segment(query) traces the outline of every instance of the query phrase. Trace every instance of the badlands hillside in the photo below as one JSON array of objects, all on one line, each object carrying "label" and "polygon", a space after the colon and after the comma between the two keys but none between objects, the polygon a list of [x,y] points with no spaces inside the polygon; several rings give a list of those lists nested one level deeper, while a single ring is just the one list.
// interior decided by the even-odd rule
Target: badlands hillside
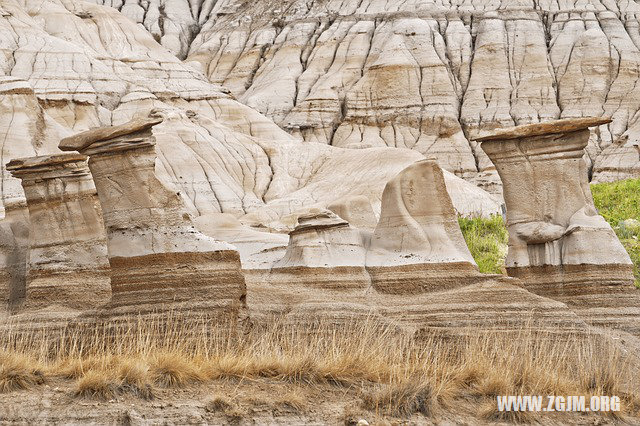
[{"label": "badlands hillside", "polygon": [[484,153],[469,138],[490,129],[566,117],[611,116],[614,122],[595,131],[587,151],[590,170],[595,181],[606,181],[639,175],[639,154],[633,146],[638,142],[638,99],[637,90],[640,37],[638,27],[639,5],[634,1],[581,0],[505,0],[499,1],[439,0],[327,0],[245,1],[233,0],[144,2],[107,0],[101,3],[114,7],[145,27],[166,49],[205,74],[209,81],[224,85],[239,101],[266,115],[297,139],[343,147],[405,147],[436,158],[444,168],[491,188],[496,178],[490,173],[491,165]]},{"label": "badlands hillside", "polygon": [[[640,4],[632,1],[584,0],[250,0],[0,0],[0,211],[0,423],[221,424],[366,424],[370,422],[467,423],[536,420],[544,424],[615,422],[640,419],[640,294],[634,287],[634,265],[624,247],[638,247],[638,201],[624,193],[625,214],[618,216],[617,195],[607,198],[606,221],[597,211],[589,184],[640,178]],[[496,412],[495,397],[502,394],[619,395],[624,409],[617,414],[549,415]],[[496,223],[504,239],[496,244],[493,274],[482,274],[458,223]]]}]

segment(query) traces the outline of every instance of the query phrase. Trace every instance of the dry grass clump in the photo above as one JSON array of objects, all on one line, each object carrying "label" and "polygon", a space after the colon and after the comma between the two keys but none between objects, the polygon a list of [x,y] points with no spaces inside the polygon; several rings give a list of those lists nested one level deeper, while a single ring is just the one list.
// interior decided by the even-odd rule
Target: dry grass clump
[{"label": "dry grass clump", "polygon": [[425,416],[430,416],[434,409],[436,402],[434,398],[433,392],[429,384],[416,379],[415,381],[404,381],[400,383],[379,386],[376,390],[363,393],[362,402],[362,407],[368,410],[386,415],[390,415],[396,417],[408,417],[415,413],[419,413]]},{"label": "dry grass clump", "polygon": [[[201,321],[190,320],[159,323],[134,319],[109,328],[87,327],[55,334],[45,331],[26,333],[5,333],[0,336],[0,346],[9,349],[0,355],[0,390],[5,391],[28,387],[41,382],[44,375],[76,380],[76,394],[81,397],[110,399],[126,394],[148,399],[156,395],[160,388],[181,387],[217,380],[232,381],[258,380],[290,385],[289,392],[267,401],[270,408],[297,412],[305,410],[309,403],[301,389],[318,386],[332,386],[360,395],[362,408],[383,416],[406,417],[416,414],[428,416],[465,403],[486,419],[517,421],[528,419],[536,413],[505,414],[497,412],[496,395],[619,395],[622,399],[622,408],[633,414],[640,405],[638,396],[628,392],[627,385],[639,382],[637,366],[629,364],[628,358],[602,337],[570,335],[535,331],[534,325],[517,332],[469,332],[472,337],[446,340],[432,336],[419,339],[367,321],[336,327],[321,321],[303,327],[274,321],[245,335],[234,335],[223,328],[212,330],[208,318]],[[207,404],[208,409],[225,413],[235,418],[240,411],[234,402],[218,395]]]},{"label": "dry grass clump", "polygon": [[148,366],[142,360],[120,357],[103,360],[101,364],[91,362],[91,366],[87,371],[80,375],[76,383],[76,396],[108,400],[121,395],[131,395],[146,399],[152,399],[154,395],[154,390]]},{"label": "dry grass clump", "polygon": [[235,407],[235,404],[228,398],[224,395],[216,395],[206,404],[205,408],[207,411],[216,412],[224,412]]},{"label": "dry grass clump", "polygon": [[152,357],[151,366],[151,371],[155,383],[165,387],[182,387],[188,384],[200,382],[204,381],[205,376],[197,362],[194,362],[194,359],[190,359],[177,353],[165,352]]},{"label": "dry grass clump", "polygon": [[4,393],[16,390],[21,390],[28,389],[36,385],[44,383],[44,374],[36,360],[23,354],[16,353],[0,352],[0,393]]}]

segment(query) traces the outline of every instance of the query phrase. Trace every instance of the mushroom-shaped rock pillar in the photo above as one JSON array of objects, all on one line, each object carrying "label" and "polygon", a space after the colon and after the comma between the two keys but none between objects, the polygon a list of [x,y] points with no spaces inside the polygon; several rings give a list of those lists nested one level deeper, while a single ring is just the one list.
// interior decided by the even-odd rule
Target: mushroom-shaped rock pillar
[{"label": "mushroom-shaped rock pillar", "polygon": [[361,233],[331,211],[323,209],[319,209],[298,217],[298,223],[294,230],[289,233],[290,238],[285,255],[272,266],[272,279],[277,276],[284,282],[302,283],[304,286],[337,290],[365,288],[370,284],[365,268],[365,242]]},{"label": "mushroom-shaped rock pillar", "polygon": [[378,291],[398,294],[431,291],[441,291],[470,284],[483,279],[466,244],[458,224],[457,215],[447,191],[442,170],[434,160],[423,160],[410,165],[388,182],[383,192],[380,218],[371,238],[366,257],[366,267],[372,279],[372,284]]},{"label": "mushroom-shaped rock pillar", "polygon": [[107,235],[113,297],[110,309],[113,315],[130,314],[153,314],[169,310],[181,312],[185,315],[203,315],[234,327],[242,320],[246,319],[246,290],[238,252],[229,244],[215,240],[196,230],[179,194],[163,184],[155,175],[156,149],[152,128],[163,119],[150,116],[117,126],[97,128],[62,140],[59,146],[61,150],[76,150],[89,156],[89,164],[102,208]]},{"label": "mushroom-shaped rock pillar", "polygon": [[16,177],[21,179],[26,198],[30,222],[29,247],[26,266],[26,297],[23,308],[31,310],[56,306],[78,310],[94,308],[109,302],[111,293],[105,231],[98,199],[85,156],[75,153],[14,159],[7,164],[7,169]]},{"label": "mushroom-shaped rock pillar", "polygon": [[583,158],[590,135],[589,128],[611,122],[605,118],[578,118],[526,125],[498,131],[491,135],[479,138],[482,148],[493,162],[502,180],[507,211],[507,224],[509,235],[509,247],[506,264],[508,274],[523,279],[529,290],[546,297],[555,298],[579,309],[592,309],[591,313],[584,313],[596,323],[609,323],[614,312],[604,313],[603,308],[626,309],[624,316],[638,320],[638,308],[637,297],[630,293],[633,281],[632,262],[610,226],[596,210],[589,187],[587,166]]}]

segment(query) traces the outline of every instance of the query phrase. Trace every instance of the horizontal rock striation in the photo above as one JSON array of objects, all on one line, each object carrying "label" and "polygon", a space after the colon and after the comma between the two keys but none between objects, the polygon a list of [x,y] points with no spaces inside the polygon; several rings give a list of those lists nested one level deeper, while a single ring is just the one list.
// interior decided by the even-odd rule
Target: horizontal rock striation
[{"label": "horizontal rock striation", "polygon": [[528,289],[540,295],[565,302],[593,324],[613,326],[640,335],[638,320],[640,313],[640,293],[633,288],[632,262],[610,225],[597,213],[590,190],[583,155],[590,136],[589,127],[601,125],[608,120],[593,118],[560,120],[546,123],[520,126],[478,139],[483,149],[495,164],[504,184],[504,194],[507,207],[507,226],[509,234],[509,248],[506,260],[507,274],[523,279]]},{"label": "horizontal rock striation", "polygon": [[195,229],[178,193],[166,187],[157,179],[154,171],[156,158],[155,143],[151,128],[163,119],[150,117],[134,120],[121,126],[91,130],[60,141],[60,148],[64,150],[77,150],[89,156],[89,164],[101,204],[108,237],[108,254],[111,267],[112,302],[104,308],[104,315],[145,314],[181,310],[197,316],[198,312],[210,315],[216,314],[221,322],[228,322],[232,327],[245,318],[245,301],[246,293],[238,252],[229,245],[206,236]]},{"label": "horizontal rock striation", "polygon": [[97,194],[85,157],[76,153],[14,159],[6,167],[14,176],[21,179],[26,197],[30,223],[29,246],[26,265],[26,297],[22,308],[31,310],[56,307],[81,311],[95,308],[108,302],[111,296],[107,255],[106,236]]}]

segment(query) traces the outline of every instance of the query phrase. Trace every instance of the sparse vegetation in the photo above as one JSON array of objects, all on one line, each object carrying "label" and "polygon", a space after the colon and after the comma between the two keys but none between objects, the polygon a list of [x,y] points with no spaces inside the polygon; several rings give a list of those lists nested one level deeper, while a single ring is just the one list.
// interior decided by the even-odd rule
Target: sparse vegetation
[{"label": "sparse vegetation", "polygon": [[[634,272],[636,279],[636,286],[640,288],[640,221],[640,179],[630,179],[616,182],[591,185],[594,202],[599,212],[613,228],[634,263]],[[468,246],[481,272],[488,273],[501,273],[507,251],[508,236],[503,219],[499,216],[495,215],[488,218],[479,217],[473,218],[459,217],[459,224]]]},{"label": "sparse vegetation", "polygon": [[[1,356],[0,384],[17,376],[6,373],[15,365],[29,378],[3,390],[35,387],[48,377],[75,381],[75,393],[78,398],[108,399],[120,396],[151,398],[163,388],[192,386],[219,381],[274,383],[287,386],[288,391],[276,394],[262,405],[279,412],[304,412],[310,403],[303,390],[324,386],[356,393],[362,401],[359,408],[375,415],[405,418],[414,414],[432,416],[447,408],[465,403],[477,409],[477,415],[489,418],[502,418],[495,410],[495,395],[520,394],[592,395],[596,394],[619,395],[624,398],[623,407],[638,407],[638,397],[626,391],[625,384],[638,382],[637,369],[603,337],[589,337],[564,334],[561,340],[555,334],[525,329],[507,337],[501,332],[471,333],[471,337],[453,343],[433,337],[417,340],[410,336],[366,322],[336,328],[320,321],[312,326],[284,325],[276,321],[265,329],[255,328],[246,336],[234,336],[222,330],[212,332],[206,328],[208,320],[195,323],[174,319],[175,324],[161,326],[150,321],[134,320],[110,329],[110,334],[88,329],[66,331],[54,339],[48,330],[26,333],[10,332],[0,335],[0,347],[11,348]],[[237,402],[224,395],[213,395],[204,407],[209,411],[236,418],[244,412]]]},{"label": "sparse vegetation", "polygon": [[609,183],[593,184],[591,188],[595,204],[601,214],[613,228],[633,261],[636,280],[636,286],[640,288],[640,222],[640,179],[629,179],[621,181]]},{"label": "sparse vegetation", "polygon": [[463,217],[459,217],[458,221],[465,240],[474,259],[478,265],[480,272],[498,274],[502,273],[504,266],[504,262],[507,252],[508,236],[504,222],[501,216],[494,215],[488,218],[480,217],[469,218]]}]

